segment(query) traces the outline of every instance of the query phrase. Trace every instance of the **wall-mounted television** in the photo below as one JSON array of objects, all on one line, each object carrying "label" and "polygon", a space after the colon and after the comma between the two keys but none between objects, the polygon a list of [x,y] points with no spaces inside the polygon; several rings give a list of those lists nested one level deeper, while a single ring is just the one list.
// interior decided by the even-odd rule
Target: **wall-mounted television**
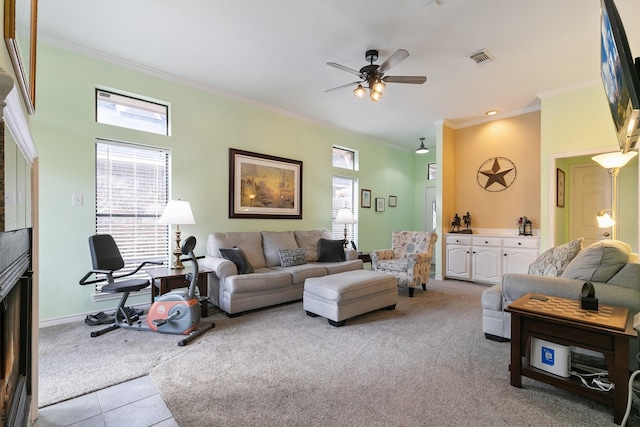
[{"label": "wall-mounted television", "polygon": [[614,123],[620,149],[624,153],[634,148],[640,134],[640,98],[639,94],[640,86],[639,68],[640,64],[639,58],[634,62],[623,25],[613,0],[601,0],[601,75]]}]

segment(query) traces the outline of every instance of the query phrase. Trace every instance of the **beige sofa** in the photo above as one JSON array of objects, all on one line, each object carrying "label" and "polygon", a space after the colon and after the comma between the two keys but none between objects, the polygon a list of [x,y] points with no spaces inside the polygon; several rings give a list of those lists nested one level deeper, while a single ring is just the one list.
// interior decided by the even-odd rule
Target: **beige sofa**
[{"label": "beige sofa", "polygon": [[[212,271],[208,275],[208,295],[210,301],[230,316],[246,311],[302,299],[305,278],[318,277],[364,268],[355,251],[338,246],[345,261],[338,261],[335,253],[337,241],[331,239],[330,233],[326,230],[309,230],[311,231],[255,232],[222,232],[209,234],[208,238],[205,258],[199,261],[200,268]],[[240,248],[250,265],[249,273],[241,274],[242,262],[238,264],[222,257],[221,252],[233,248]],[[291,263],[286,256],[293,256],[295,262]],[[319,260],[319,243],[323,244],[321,251]],[[332,261],[321,261],[327,258],[327,253]],[[299,259],[302,252],[304,259]]]}]

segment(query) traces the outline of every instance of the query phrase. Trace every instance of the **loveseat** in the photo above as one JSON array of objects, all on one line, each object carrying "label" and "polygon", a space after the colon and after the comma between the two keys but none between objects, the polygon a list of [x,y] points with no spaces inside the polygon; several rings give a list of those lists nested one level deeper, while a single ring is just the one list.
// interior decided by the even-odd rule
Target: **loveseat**
[{"label": "loveseat", "polygon": [[[585,282],[591,282],[595,289],[595,297],[599,299],[599,304],[611,305],[629,308],[629,316],[633,316],[640,311],[640,265],[637,254],[631,253],[631,248],[626,243],[613,240],[602,240],[582,249],[582,238],[551,249],[541,255],[529,268],[529,274],[510,273],[503,275],[502,282],[487,289],[482,294],[481,301],[483,312],[483,331],[487,340],[506,341],[511,338],[511,315],[502,310],[508,305],[530,292],[572,299],[578,299]],[[637,340],[630,340],[630,366],[635,369],[638,365],[635,355],[638,351]]]},{"label": "loveseat", "polygon": [[343,248],[342,240],[332,240],[328,230],[310,230],[308,231],[217,232],[209,235],[204,259],[199,261],[200,268],[210,270],[208,274],[208,296],[210,301],[230,316],[250,310],[298,300],[302,299],[305,278],[319,277],[363,268],[363,264],[354,250]]}]

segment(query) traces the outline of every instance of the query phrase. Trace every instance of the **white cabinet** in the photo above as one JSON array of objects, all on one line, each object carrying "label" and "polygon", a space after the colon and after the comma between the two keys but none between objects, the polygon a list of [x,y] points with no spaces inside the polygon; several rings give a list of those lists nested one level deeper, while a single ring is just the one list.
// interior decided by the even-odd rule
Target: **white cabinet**
[{"label": "white cabinet", "polygon": [[447,237],[446,244],[446,271],[445,276],[447,277],[465,280],[471,280],[472,276],[471,265],[471,238],[467,237]]},{"label": "white cabinet", "polygon": [[503,240],[503,261],[502,268],[503,274],[510,273],[527,273],[529,265],[538,257],[539,250],[538,247],[539,240],[536,238],[509,238]]},{"label": "white cabinet", "polygon": [[479,236],[472,239],[472,281],[495,284],[501,282],[502,272],[502,239],[493,237]]},{"label": "white cabinet", "polygon": [[462,280],[468,280],[481,283],[492,284],[500,283],[504,273],[527,273],[529,264],[537,258],[539,239],[535,237],[525,237],[482,235],[466,235],[448,234],[446,238],[446,254],[445,277]]}]

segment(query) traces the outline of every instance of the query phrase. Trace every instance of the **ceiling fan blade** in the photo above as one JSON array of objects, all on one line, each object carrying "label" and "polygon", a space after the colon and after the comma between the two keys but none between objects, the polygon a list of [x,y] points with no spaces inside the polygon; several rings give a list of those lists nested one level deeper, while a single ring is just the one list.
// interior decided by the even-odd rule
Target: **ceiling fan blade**
[{"label": "ceiling fan blade", "polygon": [[347,67],[333,62],[327,62],[327,65],[331,66],[336,68],[362,77],[362,73],[361,72]]},{"label": "ceiling fan blade", "polygon": [[399,49],[391,55],[386,61],[382,63],[378,69],[379,73],[383,74],[387,71],[392,67],[405,59],[409,56],[409,52],[403,49]]},{"label": "ceiling fan blade", "polygon": [[398,83],[417,84],[421,84],[425,83],[427,79],[426,76],[385,76],[382,80],[387,83]]},{"label": "ceiling fan blade", "polygon": [[363,83],[363,81],[358,81],[354,82],[343,85],[330,89],[324,91],[325,93],[337,90],[354,85]]}]

